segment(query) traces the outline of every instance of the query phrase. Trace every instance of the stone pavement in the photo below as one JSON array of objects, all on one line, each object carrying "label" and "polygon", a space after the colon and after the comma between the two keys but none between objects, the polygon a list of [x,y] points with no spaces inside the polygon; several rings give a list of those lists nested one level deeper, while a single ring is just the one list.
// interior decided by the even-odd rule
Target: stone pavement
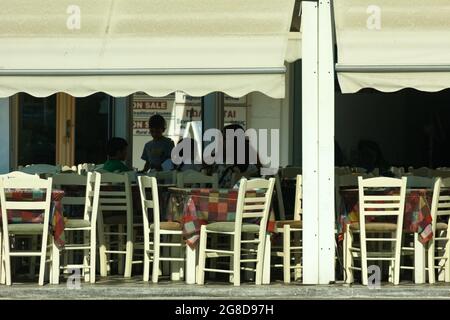
[{"label": "stone pavement", "polygon": [[204,286],[190,285],[180,282],[162,281],[156,284],[142,282],[140,277],[125,280],[119,276],[100,280],[94,285],[81,282],[79,289],[69,289],[65,282],[58,285],[47,285],[40,287],[35,283],[15,283],[10,287],[0,285],[0,299],[71,299],[186,299],[279,299],[284,300],[299,299],[303,300],[318,299],[405,299],[409,300],[414,299],[425,300],[450,299],[450,284],[424,285],[415,285],[407,283],[396,286],[385,284],[379,289],[371,289],[358,285],[350,286],[341,284],[325,285],[304,285],[297,283],[286,285],[280,282],[276,282],[270,285],[258,286],[251,284],[244,284],[239,287],[234,287],[230,284],[217,282],[208,284]]}]

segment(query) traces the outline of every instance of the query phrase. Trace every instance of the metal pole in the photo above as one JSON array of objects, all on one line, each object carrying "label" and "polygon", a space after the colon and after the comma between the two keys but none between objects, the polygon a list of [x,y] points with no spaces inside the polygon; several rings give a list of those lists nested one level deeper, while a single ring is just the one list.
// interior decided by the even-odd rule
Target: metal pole
[{"label": "metal pole", "polygon": [[411,73],[434,72],[450,72],[450,65],[347,65],[338,63],[335,67],[336,72],[357,73]]},{"label": "metal pole", "polygon": [[135,68],[99,69],[0,69],[0,76],[82,76],[129,76],[152,75],[223,75],[260,74],[286,74],[286,67],[281,67],[242,68]]}]

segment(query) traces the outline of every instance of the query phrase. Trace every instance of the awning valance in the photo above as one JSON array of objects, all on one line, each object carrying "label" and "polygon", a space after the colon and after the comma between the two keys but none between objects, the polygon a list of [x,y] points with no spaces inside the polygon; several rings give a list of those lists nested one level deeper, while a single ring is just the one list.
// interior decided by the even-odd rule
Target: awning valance
[{"label": "awning valance", "polygon": [[0,95],[4,97],[20,92],[26,92],[35,96],[47,96],[56,92],[65,92],[75,96],[84,96],[100,91],[116,96],[125,96],[140,90],[152,96],[164,96],[178,90],[183,91],[192,96],[202,96],[214,91],[221,91],[233,97],[241,96],[253,91],[258,91],[276,98],[284,97],[285,60],[299,59],[299,50],[290,49],[289,42],[299,44],[299,35],[289,32],[293,13],[295,0],[97,0],[79,0],[75,2],[64,0],[4,0],[0,12]]},{"label": "awning valance", "polygon": [[338,56],[338,63],[336,67],[341,88],[344,93],[352,93],[364,88],[373,88],[386,92],[396,91],[405,88],[413,88],[424,91],[438,91],[450,87],[450,1],[434,0],[376,0],[338,0],[334,2]]}]

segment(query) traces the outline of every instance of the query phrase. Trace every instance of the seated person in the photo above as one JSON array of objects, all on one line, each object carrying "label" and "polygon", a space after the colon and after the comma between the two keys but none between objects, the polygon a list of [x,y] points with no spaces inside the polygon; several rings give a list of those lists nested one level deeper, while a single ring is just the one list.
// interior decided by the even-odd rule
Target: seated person
[{"label": "seated person", "polygon": [[160,115],[156,114],[149,118],[149,129],[153,140],[146,143],[143,151],[141,159],[145,161],[145,165],[143,171],[146,172],[152,170],[162,171],[163,169],[162,165],[166,160],[171,159],[171,153],[174,146],[174,142],[169,138],[164,136],[163,134],[166,129],[166,122],[164,118]]},{"label": "seated person", "polygon": [[[224,140],[224,149],[223,153],[225,158],[225,164],[218,166],[217,171],[219,175],[219,186],[225,188],[229,188],[233,187],[233,177],[242,174],[249,176],[254,176],[258,174],[261,166],[257,152],[252,147],[248,138],[245,136],[244,150],[238,150],[238,137],[234,137],[233,145],[234,149],[234,157],[231,159],[227,159],[226,144],[227,146],[227,130],[240,131],[245,135],[245,131],[243,127],[237,124],[233,124],[224,127],[223,132]],[[239,151],[244,153],[244,162],[239,163],[238,155]],[[256,162],[251,161],[251,155],[256,155]],[[232,163],[229,161],[232,160]]]},{"label": "seated person", "polygon": [[107,146],[107,150],[108,160],[104,164],[102,170],[115,173],[119,173],[124,172],[131,171],[131,169],[127,167],[124,163],[127,157],[127,150],[128,144],[125,139],[115,137],[110,139]]}]

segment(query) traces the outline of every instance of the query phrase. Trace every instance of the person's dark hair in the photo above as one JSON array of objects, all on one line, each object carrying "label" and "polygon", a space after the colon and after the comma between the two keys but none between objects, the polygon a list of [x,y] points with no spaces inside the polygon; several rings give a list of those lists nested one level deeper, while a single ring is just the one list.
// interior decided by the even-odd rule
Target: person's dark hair
[{"label": "person's dark hair", "polygon": [[161,115],[157,114],[150,117],[148,122],[149,124],[149,128],[155,128],[166,129],[166,122],[165,120]]},{"label": "person's dark hair", "polygon": [[116,137],[112,137],[108,142],[107,147],[107,155],[111,157],[114,156],[116,156],[118,152],[126,148],[128,145],[127,141],[125,139]]}]

